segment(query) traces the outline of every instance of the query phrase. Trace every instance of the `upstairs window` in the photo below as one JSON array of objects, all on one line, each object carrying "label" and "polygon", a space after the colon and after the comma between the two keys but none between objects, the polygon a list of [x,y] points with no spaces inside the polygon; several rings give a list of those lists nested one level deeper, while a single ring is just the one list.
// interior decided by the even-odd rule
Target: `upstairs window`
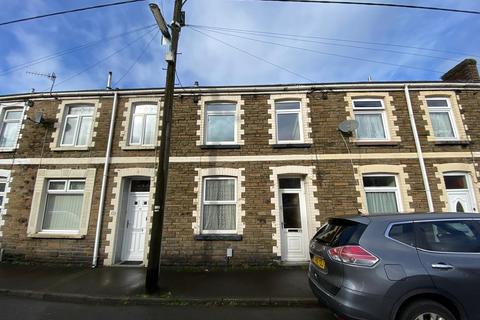
[{"label": "upstairs window", "polygon": [[428,110],[433,130],[434,135],[436,139],[445,140],[453,140],[457,139],[457,135],[452,111],[449,99],[445,98],[428,98],[427,101]]},{"label": "upstairs window", "polygon": [[85,185],[85,180],[49,180],[46,195],[46,201],[45,208],[41,230],[43,232],[52,232],[73,233],[78,232],[80,225],[80,219],[82,211],[83,197]]},{"label": "upstairs window", "polygon": [[236,233],[236,214],[237,210],[236,187],[236,179],[231,177],[206,177],[204,180],[204,186],[202,206],[202,233]]},{"label": "upstairs window", "polygon": [[396,213],[400,211],[399,207],[400,201],[399,188],[398,190],[396,175],[391,175],[376,174],[372,175],[363,175],[363,184],[367,202],[367,206],[369,214]]},{"label": "upstairs window", "polygon": [[290,102],[284,101],[286,102],[276,102],[275,105],[276,122],[277,136],[277,142],[282,143],[289,143],[302,142],[302,131],[301,113],[300,102],[296,101]]},{"label": "upstairs window", "polygon": [[205,113],[205,142],[207,145],[236,144],[236,104],[232,103],[207,103]]},{"label": "upstairs window", "polygon": [[373,141],[378,140],[380,141],[389,139],[386,121],[385,108],[382,100],[378,99],[358,99],[353,101],[353,110],[355,119],[358,123],[358,127],[356,131],[356,136],[358,140],[362,140]]},{"label": "upstairs window", "polygon": [[22,122],[23,108],[9,108],[3,110],[1,117],[0,140],[0,148],[7,149],[14,148],[17,142],[18,133],[20,128],[21,120]]},{"label": "upstairs window", "polygon": [[86,105],[74,105],[66,107],[68,108],[66,115],[61,142],[61,146],[87,146],[90,141],[90,136],[91,136],[94,107]]},{"label": "upstairs window", "polygon": [[157,109],[157,105],[142,105],[135,105],[132,116],[132,122],[130,136],[130,145],[154,145],[156,141]]}]

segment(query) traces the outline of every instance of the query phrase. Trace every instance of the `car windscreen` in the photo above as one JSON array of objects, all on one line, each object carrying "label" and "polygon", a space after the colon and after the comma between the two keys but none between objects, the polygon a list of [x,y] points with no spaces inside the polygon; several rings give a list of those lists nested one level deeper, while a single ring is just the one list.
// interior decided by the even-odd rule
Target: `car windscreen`
[{"label": "car windscreen", "polygon": [[321,228],[314,237],[315,240],[321,243],[332,247],[348,245],[358,245],[360,238],[364,231],[367,225],[349,220],[333,219],[328,222],[328,224]]},{"label": "car windscreen", "polygon": [[442,221],[415,222],[417,247],[430,251],[449,252],[480,253],[480,220],[452,220],[446,221]]}]

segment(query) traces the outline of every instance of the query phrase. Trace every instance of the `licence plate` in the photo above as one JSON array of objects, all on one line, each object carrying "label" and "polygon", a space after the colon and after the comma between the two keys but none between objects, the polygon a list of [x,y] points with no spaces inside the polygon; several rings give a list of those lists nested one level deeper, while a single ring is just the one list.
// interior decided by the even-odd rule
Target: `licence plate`
[{"label": "licence plate", "polygon": [[324,259],[317,256],[314,256],[312,260],[313,264],[314,264],[321,269],[325,269],[325,261]]}]

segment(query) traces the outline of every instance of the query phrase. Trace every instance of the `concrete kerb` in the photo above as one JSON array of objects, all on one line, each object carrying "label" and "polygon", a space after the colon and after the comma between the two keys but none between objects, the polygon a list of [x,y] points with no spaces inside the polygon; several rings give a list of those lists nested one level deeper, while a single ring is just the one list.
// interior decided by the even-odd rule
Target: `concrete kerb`
[{"label": "concrete kerb", "polygon": [[266,306],[289,307],[293,306],[310,307],[315,307],[319,306],[317,299],[313,298],[253,298],[191,298],[167,297],[167,298],[151,296],[121,296],[113,297],[66,293],[57,293],[26,290],[22,290],[0,289],[0,295],[5,296],[18,297],[46,301],[85,304],[134,305],[162,305],[166,306],[187,305],[210,306]]}]

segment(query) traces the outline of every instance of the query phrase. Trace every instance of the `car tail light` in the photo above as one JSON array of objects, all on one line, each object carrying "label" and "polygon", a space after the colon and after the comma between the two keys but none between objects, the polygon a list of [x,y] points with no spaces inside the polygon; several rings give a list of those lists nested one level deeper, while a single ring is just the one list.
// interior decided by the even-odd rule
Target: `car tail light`
[{"label": "car tail light", "polygon": [[375,265],[379,260],[378,258],[364,249],[360,246],[356,245],[348,245],[346,246],[336,247],[328,250],[328,253],[331,259],[340,262],[347,264],[361,266],[365,266],[369,267]]}]

